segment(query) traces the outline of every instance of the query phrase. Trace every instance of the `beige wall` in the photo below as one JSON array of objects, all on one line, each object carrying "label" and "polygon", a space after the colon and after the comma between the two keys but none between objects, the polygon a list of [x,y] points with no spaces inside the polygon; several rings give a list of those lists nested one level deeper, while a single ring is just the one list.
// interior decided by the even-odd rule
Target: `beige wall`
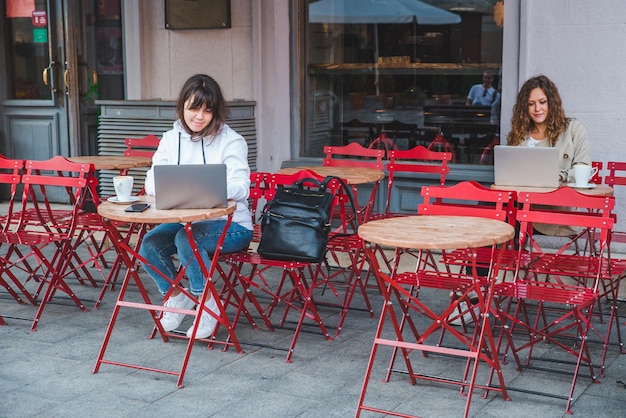
[{"label": "beige wall", "polygon": [[141,64],[141,99],[154,99],[171,100],[175,99],[184,81],[190,76],[197,73],[205,73],[214,77],[221,86],[227,100],[240,99],[251,100],[253,95],[252,62],[252,37],[251,0],[231,0],[231,29],[223,29],[165,30],[164,0],[141,0],[139,10],[141,30],[140,51],[142,59]]},{"label": "beige wall", "polygon": [[185,80],[194,73],[206,73],[214,77],[221,86],[227,100],[243,99],[257,102],[255,110],[257,134],[257,168],[264,171],[277,171],[283,161],[291,158],[292,146],[298,139],[292,139],[291,104],[299,101],[290,90],[290,39],[289,4],[296,0],[231,0],[231,29],[193,30],[166,30],[164,26],[164,0],[127,0],[124,6],[126,59],[127,99],[158,100],[174,100]]}]

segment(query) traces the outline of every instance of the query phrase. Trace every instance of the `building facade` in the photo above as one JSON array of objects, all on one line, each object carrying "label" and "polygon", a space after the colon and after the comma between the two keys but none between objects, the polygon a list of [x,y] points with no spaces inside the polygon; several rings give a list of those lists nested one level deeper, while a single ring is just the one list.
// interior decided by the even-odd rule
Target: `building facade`
[{"label": "building facade", "polygon": [[[319,156],[306,150],[309,133],[307,112],[311,107],[310,74],[307,62],[309,4],[307,0],[256,0],[204,1],[212,8],[228,2],[230,23],[222,28],[175,29],[167,26],[166,8],[184,3],[171,0],[120,0],[112,11],[102,10],[109,1],[32,0],[36,8],[47,10],[48,43],[61,45],[32,53],[40,57],[35,66],[18,66],[19,55],[1,58],[3,83],[0,87],[0,135],[3,153],[24,158],[44,158],[49,154],[73,155],[96,151],[97,99],[114,100],[172,101],[185,79],[195,73],[209,73],[220,83],[228,100],[254,101],[257,148],[257,169],[271,172],[282,166],[304,161],[319,161]],[[502,105],[499,130],[503,142],[509,127],[512,107],[518,87],[528,78],[541,73],[553,79],[559,87],[567,115],[581,120],[587,128],[592,145],[592,160],[604,162],[623,159],[621,136],[625,127],[626,74],[621,70],[626,61],[625,52],[615,43],[626,36],[626,17],[622,0],[595,1],[591,0],[505,0],[500,61]],[[38,101],[18,96],[9,79],[21,71],[31,71],[37,78],[44,68],[49,68],[50,82],[56,91]],[[114,55],[111,66],[96,66],[100,85],[110,84],[112,97],[88,97],[90,89],[96,83],[83,63],[98,59],[89,57],[92,38],[105,43]],[[493,177],[492,165],[455,164],[448,179],[455,181],[471,178],[488,183]],[[2,18],[3,44],[16,41],[9,10],[26,1],[0,0],[5,12]],[[441,1],[440,7],[462,15],[463,5],[472,6],[490,1]],[[44,148],[39,146],[27,136],[48,134]],[[51,25],[68,27],[68,22],[83,30],[67,33]],[[63,65],[73,59],[78,63],[68,71]],[[59,48],[69,51],[62,57],[53,56]],[[626,197],[624,192],[616,190],[618,202]],[[618,220],[626,215],[626,211],[619,207]],[[188,11],[181,9],[183,20]],[[36,28],[33,16],[33,37]]]}]

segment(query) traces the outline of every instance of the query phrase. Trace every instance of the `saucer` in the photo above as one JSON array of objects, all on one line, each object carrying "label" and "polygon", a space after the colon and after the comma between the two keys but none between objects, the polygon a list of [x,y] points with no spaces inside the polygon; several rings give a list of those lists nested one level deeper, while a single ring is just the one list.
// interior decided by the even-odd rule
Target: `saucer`
[{"label": "saucer", "polygon": [[112,197],[108,197],[110,198],[106,199],[110,202],[117,204],[126,204],[135,202],[141,199],[140,198],[139,196],[131,196],[129,200],[123,201],[117,200],[119,199],[115,196]]},{"label": "saucer", "polygon": [[577,186],[576,183],[568,183],[567,186],[575,188],[580,188],[591,189],[596,187],[596,184],[590,183],[586,184],[588,185],[581,186]]}]

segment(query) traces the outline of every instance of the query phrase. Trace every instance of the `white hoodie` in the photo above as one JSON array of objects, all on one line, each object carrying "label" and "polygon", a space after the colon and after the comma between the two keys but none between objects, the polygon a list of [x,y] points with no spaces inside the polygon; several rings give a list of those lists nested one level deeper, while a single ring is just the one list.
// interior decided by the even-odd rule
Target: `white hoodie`
[{"label": "white hoodie", "polygon": [[[246,141],[242,136],[225,124],[217,135],[213,137],[206,137],[201,141],[192,141],[190,135],[185,132],[179,120],[173,123],[173,129],[164,133],[152,160],[153,165],[200,164],[226,164],[227,170],[227,197],[237,202],[237,207],[233,217],[233,221],[248,229],[253,230],[251,214],[248,208],[248,203],[250,180],[250,171],[248,163],[248,150]],[[145,183],[145,190],[148,195],[155,195],[153,168],[150,168],[147,173]],[[204,147],[204,162],[203,157],[202,147]]]}]

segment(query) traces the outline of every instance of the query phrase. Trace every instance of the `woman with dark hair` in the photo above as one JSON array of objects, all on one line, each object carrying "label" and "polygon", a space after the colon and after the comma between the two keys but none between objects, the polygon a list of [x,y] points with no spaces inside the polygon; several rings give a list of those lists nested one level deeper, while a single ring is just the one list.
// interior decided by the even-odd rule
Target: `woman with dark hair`
[{"label": "woman with dark hair", "polygon": [[[225,164],[227,169],[227,197],[238,204],[223,245],[222,253],[235,252],[247,248],[252,238],[252,223],[247,201],[249,195],[250,173],[247,144],[244,138],[225,123],[228,116],[228,107],[217,82],[207,75],[198,74],[189,78],[182,87],[176,106],[176,120],[171,130],[165,132],[153,157],[153,165],[182,164]],[[196,296],[202,295],[205,285],[205,279],[195,258],[182,223],[158,225],[147,233],[142,241],[139,253],[149,264],[143,265],[163,296],[170,290],[172,284],[149,266],[153,266],[173,280],[176,276],[177,270],[171,256],[177,253],[181,265],[187,265],[186,274],[189,280],[190,293]],[[226,221],[220,218],[192,223],[192,232],[204,262],[208,265]],[[163,306],[184,309],[192,309],[196,302],[175,288]],[[203,311],[195,338],[206,338],[213,333],[218,320]],[[165,332],[177,329],[184,319],[184,315],[165,311],[160,320]],[[155,190],[152,167],[146,174],[145,189],[147,194],[153,195]],[[205,305],[213,312],[219,315],[216,302],[210,296]],[[187,337],[191,336],[192,326],[187,332]]]},{"label": "woman with dark hair", "polygon": [[560,95],[555,84],[545,76],[541,75],[525,81],[517,96],[513,111],[510,131],[507,138],[507,145],[514,146],[522,146],[555,147],[559,149],[560,161],[560,171],[556,174],[561,182],[573,182],[572,168],[577,163],[591,164],[590,151],[590,145],[585,127],[575,119],[567,118],[563,109]]}]

